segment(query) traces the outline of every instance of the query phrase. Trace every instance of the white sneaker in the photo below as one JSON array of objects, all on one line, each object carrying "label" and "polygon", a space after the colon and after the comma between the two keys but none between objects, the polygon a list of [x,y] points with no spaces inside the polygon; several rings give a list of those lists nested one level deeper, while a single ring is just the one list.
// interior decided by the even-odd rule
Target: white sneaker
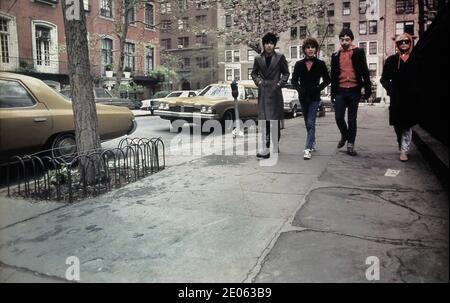
[{"label": "white sneaker", "polygon": [[310,160],[311,158],[311,151],[309,149],[305,149],[307,150],[304,150],[304,160]]}]

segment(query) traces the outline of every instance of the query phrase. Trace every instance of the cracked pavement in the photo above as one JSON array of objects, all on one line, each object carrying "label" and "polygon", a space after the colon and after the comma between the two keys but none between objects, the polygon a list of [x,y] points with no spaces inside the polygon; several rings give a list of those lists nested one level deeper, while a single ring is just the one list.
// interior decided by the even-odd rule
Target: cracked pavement
[{"label": "cracked pavement", "polygon": [[[414,150],[408,163],[398,162],[394,132],[387,124],[387,107],[361,107],[359,111],[359,127],[356,145],[359,157],[350,157],[335,147],[339,136],[332,112],[317,121],[317,150],[310,161],[304,161],[301,156],[305,137],[303,118],[286,120],[286,129],[282,130],[281,149],[277,164],[273,166],[261,166],[253,155],[224,155],[220,151],[169,167],[165,170],[107,194],[70,205],[50,202],[29,202],[0,196],[0,282],[65,282],[66,257],[73,256],[79,257],[81,282],[366,282],[366,257],[375,256],[380,260],[380,282],[448,282],[448,197],[418,152]],[[387,169],[400,170],[396,177],[385,176]]]}]

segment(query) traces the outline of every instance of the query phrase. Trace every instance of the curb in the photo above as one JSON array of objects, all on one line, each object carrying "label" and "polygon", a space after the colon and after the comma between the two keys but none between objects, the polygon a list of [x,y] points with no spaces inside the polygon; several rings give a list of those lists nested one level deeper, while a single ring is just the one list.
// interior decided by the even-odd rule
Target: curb
[{"label": "curb", "polygon": [[449,191],[449,148],[431,136],[431,134],[421,127],[417,125],[413,127],[413,142],[418,148],[424,158],[428,163],[432,170],[439,180],[448,194]]}]

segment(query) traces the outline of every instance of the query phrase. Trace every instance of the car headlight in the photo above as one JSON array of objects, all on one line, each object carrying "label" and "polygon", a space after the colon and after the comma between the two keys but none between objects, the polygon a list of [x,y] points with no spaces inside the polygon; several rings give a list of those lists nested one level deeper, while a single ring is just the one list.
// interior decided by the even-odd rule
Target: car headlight
[{"label": "car headlight", "polygon": [[169,110],[169,104],[167,103],[160,103],[158,108],[161,110]]},{"label": "car headlight", "polygon": [[292,103],[290,102],[286,102],[284,103],[285,107],[293,108],[292,107]]},{"label": "car headlight", "polygon": [[201,109],[201,113],[209,114],[213,113],[213,108],[210,106],[202,106]]}]

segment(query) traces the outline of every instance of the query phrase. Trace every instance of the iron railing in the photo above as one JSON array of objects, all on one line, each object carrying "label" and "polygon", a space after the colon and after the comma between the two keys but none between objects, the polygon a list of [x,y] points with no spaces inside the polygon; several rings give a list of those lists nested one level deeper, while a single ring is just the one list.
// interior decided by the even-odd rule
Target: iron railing
[{"label": "iron railing", "polygon": [[[140,179],[151,174],[161,171],[165,168],[165,147],[161,138],[124,138],[119,143],[118,148],[93,150],[62,157],[53,157],[46,155],[48,151],[42,151],[38,153],[29,155],[12,157],[9,162],[3,165],[6,172],[6,180],[8,191],[8,196],[18,196],[38,200],[52,200],[72,202],[92,196],[96,196]],[[87,179],[88,172],[94,174],[94,178]]]}]

